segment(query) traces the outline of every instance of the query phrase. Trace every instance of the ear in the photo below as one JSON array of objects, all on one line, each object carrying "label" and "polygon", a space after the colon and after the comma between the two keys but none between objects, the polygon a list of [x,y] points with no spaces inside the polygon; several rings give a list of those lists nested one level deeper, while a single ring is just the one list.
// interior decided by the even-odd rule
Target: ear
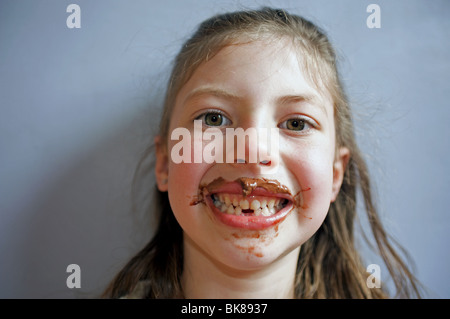
[{"label": "ear", "polygon": [[350,158],[350,153],[349,149],[345,147],[341,147],[338,151],[335,161],[333,165],[333,174],[332,195],[331,202],[335,201],[339,192],[343,181],[344,175],[348,162]]},{"label": "ear", "polygon": [[167,147],[163,142],[160,136],[156,136],[154,140],[156,152],[156,157],[155,174],[157,186],[160,192],[164,192],[168,191],[168,165],[169,165],[167,153]]}]

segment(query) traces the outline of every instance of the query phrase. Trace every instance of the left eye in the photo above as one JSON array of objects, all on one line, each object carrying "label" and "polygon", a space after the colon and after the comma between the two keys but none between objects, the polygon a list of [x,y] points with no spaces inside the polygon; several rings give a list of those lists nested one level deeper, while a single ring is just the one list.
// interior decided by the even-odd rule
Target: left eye
[{"label": "left eye", "polygon": [[296,131],[303,131],[308,129],[311,128],[312,125],[305,119],[301,118],[293,118],[289,119],[280,124],[280,127],[286,129]]}]

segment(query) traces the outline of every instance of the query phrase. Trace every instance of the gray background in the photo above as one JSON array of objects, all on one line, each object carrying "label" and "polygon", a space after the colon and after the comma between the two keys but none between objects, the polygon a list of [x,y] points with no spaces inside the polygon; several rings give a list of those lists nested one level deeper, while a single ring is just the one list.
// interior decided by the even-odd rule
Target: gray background
[{"label": "gray background", "polygon": [[[95,297],[127,259],[150,238],[154,226],[139,212],[131,212],[130,193],[131,181],[138,159],[151,140],[158,121],[160,102],[171,60],[183,41],[202,20],[222,11],[271,5],[282,7],[311,19],[327,30],[341,57],[342,74],[355,108],[360,145],[366,154],[376,183],[377,201],[387,229],[410,253],[416,264],[414,274],[428,287],[428,297],[450,298],[449,226],[448,201],[450,189],[449,162],[450,119],[449,102],[450,61],[449,57],[450,1],[424,1],[299,1],[148,1],[36,0],[30,1],[0,0],[0,298],[74,298]],[[73,263],[81,266],[81,289],[66,288],[66,266]],[[381,6],[381,29],[368,29],[366,6],[375,2]],[[72,2],[81,6],[81,29],[68,29],[66,8]],[[378,261],[368,253],[367,264]]]}]

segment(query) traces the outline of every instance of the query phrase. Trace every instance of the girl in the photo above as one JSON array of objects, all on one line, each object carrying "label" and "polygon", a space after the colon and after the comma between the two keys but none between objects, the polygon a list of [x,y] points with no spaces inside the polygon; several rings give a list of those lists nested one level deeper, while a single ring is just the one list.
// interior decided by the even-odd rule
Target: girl
[{"label": "girl", "polygon": [[[398,297],[419,297],[418,284],[391,244],[377,214],[372,198],[370,180],[366,165],[355,141],[351,112],[337,71],[335,53],[325,34],[309,21],[281,10],[264,8],[256,11],[235,12],[216,16],[202,23],[196,32],[183,46],[176,59],[167,90],[159,134],[155,139],[156,153],[155,169],[160,219],[157,231],[151,242],[123,268],[104,293],[105,297],[152,298],[384,298],[389,296],[383,289],[368,287],[366,270],[355,247],[354,236],[354,220],[356,216],[356,192],[361,190],[372,233],[380,253],[394,281]],[[224,135],[227,129],[278,128],[278,156],[250,161],[248,155],[252,147],[267,148],[263,141],[245,143],[245,157],[234,156],[234,161],[175,161],[173,149],[179,141],[171,136],[175,129],[182,128],[193,136],[195,124],[200,120],[203,131],[212,128]],[[212,142],[219,154],[231,150],[219,145],[217,137]],[[183,148],[192,160],[196,152]]]}]

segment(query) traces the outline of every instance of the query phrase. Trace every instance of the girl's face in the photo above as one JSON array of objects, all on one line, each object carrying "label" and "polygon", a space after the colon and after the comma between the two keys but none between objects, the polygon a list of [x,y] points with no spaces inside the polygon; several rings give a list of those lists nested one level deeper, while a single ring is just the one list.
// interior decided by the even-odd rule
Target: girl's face
[{"label": "girl's face", "polygon": [[[192,150],[183,149],[191,153],[191,163],[176,163],[171,155],[172,148],[181,141],[169,139],[167,144],[157,140],[157,156],[156,175],[159,189],[168,193],[171,206],[177,220],[183,229],[185,248],[194,247],[215,262],[234,269],[251,270],[274,263],[298,248],[316,232],[326,216],[330,204],[336,197],[341,184],[349,152],[343,148],[335,155],[335,136],[334,109],[330,97],[321,95],[308,81],[296,50],[287,42],[257,42],[228,46],[219,51],[212,59],[200,65],[178,93],[171,118],[169,133],[178,128],[186,128],[190,133]],[[202,119],[203,129],[217,127],[225,135],[226,128],[279,128],[279,155],[268,163],[253,163],[237,161],[233,163],[208,163],[204,160],[200,163],[194,163],[194,121]],[[242,190],[242,178],[253,181],[271,180],[272,184],[281,184],[278,188],[254,188],[244,197]],[[206,191],[204,186],[220,178],[222,182]],[[260,140],[256,145],[259,149],[268,146]],[[246,143],[247,150],[255,145]],[[203,145],[220,141],[205,141]]]}]

